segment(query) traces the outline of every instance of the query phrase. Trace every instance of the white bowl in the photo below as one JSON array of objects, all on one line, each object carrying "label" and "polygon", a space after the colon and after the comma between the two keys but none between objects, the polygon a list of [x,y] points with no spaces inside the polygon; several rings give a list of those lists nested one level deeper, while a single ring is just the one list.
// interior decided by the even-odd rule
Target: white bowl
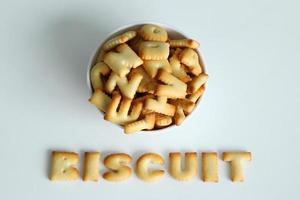
[{"label": "white bowl", "polygon": [[[140,27],[146,24],[155,24],[160,26],[167,30],[169,38],[174,39],[178,39],[191,38],[179,31],[179,29],[172,26],[160,23],[154,22],[140,22],[138,23],[134,23],[123,26],[113,31],[109,34],[108,35],[105,40],[103,40],[94,52],[91,57],[88,64],[87,69],[87,85],[91,95],[92,95],[92,88],[90,80],[90,72],[96,61],[99,52],[102,47],[103,44],[110,39],[127,31],[132,30],[136,30]],[[152,130],[145,130],[142,132],[153,133],[159,133],[165,130],[175,127],[175,123],[171,125],[164,128]],[[200,51],[198,49],[196,50],[199,56],[199,61],[201,65],[203,72],[206,72],[203,57]],[[195,107],[191,114],[187,115],[185,121],[194,112],[195,112],[196,108],[200,101],[198,100],[196,103]],[[119,125],[112,123],[113,124],[121,128],[123,127]],[[104,112],[99,112],[102,113],[104,116]]]}]

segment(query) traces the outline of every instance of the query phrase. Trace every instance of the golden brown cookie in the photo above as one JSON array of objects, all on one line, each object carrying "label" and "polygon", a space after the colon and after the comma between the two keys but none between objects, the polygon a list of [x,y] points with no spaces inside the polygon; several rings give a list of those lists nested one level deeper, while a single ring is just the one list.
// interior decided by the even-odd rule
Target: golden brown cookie
[{"label": "golden brown cookie", "polygon": [[160,69],[157,77],[158,79],[159,80],[166,84],[166,85],[159,84],[157,87],[155,94],[155,95],[160,96],[165,96],[169,98],[185,98],[187,87],[187,85],[183,82],[171,74],[166,71],[162,69]]},{"label": "golden brown cookie", "polygon": [[181,62],[182,63],[186,66],[188,67],[190,72],[197,76],[198,75],[202,72],[202,67],[200,66],[198,54],[196,51],[190,48],[186,48],[179,54],[179,58]]},{"label": "golden brown cookie", "polygon": [[139,52],[139,56],[144,60],[164,60],[168,59],[169,53],[169,43],[159,42],[147,41],[140,43]]},{"label": "golden brown cookie", "polygon": [[132,171],[130,167],[128,166],[132,160],[131,156],[127,154],[121,153],[116,153],[118,154],[113,154],[109,155],[105,158],[104,163],[105,167],[111,170],[111,171],[106,172],[103,174],[103,178],[109,181],[123,181],[127,179],[131,176]]},{"label": "golden brown cookie", "polygon": [[84,168],[83,181],[98,181],[99,177],[99,173],[100,159],[100,153],[98,152],[86,152],[85,155]]},{"label": "golden brown cookie", "polygon": [[92,68],[90,73],[91,83],[94,90],[99,89],[103,90],[104,88],[101,78],[101,75],[105,76],[109,74],[111,70],[110,69],[106,64],[102,62],[97,62]]},{"label": "golden brown cookie", "polygon": [[168,60],[146,60],[145,62],[144,60],[143,66],[145,70],[149,75],[152,79],[153,78],[156,76],[159,69],[163,69],[171,73],[172,71],[170,64]]},{"label": "golden brown cookie", "polygon": [[168,98],[164,96],[160,96],[156,98],[158,99],[157,100],[150,98],[148,98],[145,102],[145,104],[144,109],[150,111],[151,111],[162,114],[170,116],[173,116],[175,112],[175,106],[171,104],[167,103]]},{"label": "golden brown cookie", "polygon": [[169,167],[170,175],[174,178],[181,181],[186,181],[196,176],[197,174],[198,167],[197,160],[197,156],[196,152],[189,152],[185,153],[185,164],[183,170],[182,167],[182,161],[180,153],[176,152],[177,153],[170,153],[169,156]]},{"label": "golden brown cookie", "polygon": [[202,180],[205,182],[218,182],[218,166],[217,153],[215,152],[203,152],[202,155]]},{"label": "golden brown cookie", "polygon": [[104,51],[108,51],[114,48],[119,45],[128,41],[135,37],[137,34],[137,32],[135,31],[128,31],[124,33],[111,39],[104,43],[104,44],[102,48]]},{"label": "golden brown cookie", "polygon": [[142,119],[138,121],[132,122],[125,125],[124,128],[126,134],[130,134],[135,133],[142,130],[150,130],[154,128],[155,122],[155,114],[153,113],[149,113],[151,114],[146,114],[144,119]]},{"label": "golden brown cookie", "polygon": [[161,179],[164,174],[164,170],[149,170],[149,164],[153,164],[151,163],[163,165],[164,164],[164,160],[159,154],[151,153],[146,153],[139,158],[136,163],[136,172],[138,177],[142,180],[148,182],[159,181],[157,180]]},{"label": "golden brown cookie", "polygon": [[100,89],[96,89],[95,92],[94,92],[89,100],[90,103],[94,104],[97,108],[103,112],[106,112],[107,109],[109,104],[110,104],[111,100],[112,99],[101,90]]},{"label": "golden brown cookie", "polygon": [[123,77],[129,73],[131,68],[135,68],[139,66],[143,63],[142,59],[136,55],[136,54],[128,45],[124,43],[116,47],[116,52],[111,51],[105,54],[103,59],[104,61],[111,69],[113,71],[121,77]]},{"label": "golden brown cookie", "polygon": [[76,180],[80,178],[80,175],[78,170],[76,167],[79,161],[79,156],[77,153],[65,152],[59,152],[55,151],[53,152],[52,153],[52,159],[50,176],[49,177],[51,181],[72,181]]},{"label": "golden brown cookie", "polygon": [[[121,95],[117,92],[114,92],[113,95],[112,99],[109,105],[105,114],[104,119],[121,125],[132,122],[136,120],[137,120],[140,115],[142,108],[142,103],[138,103],[131,105],[132,100],[125,97],[122,99]],[[129,115],[129,110],[132,106],[130,114]]]},{"label": "golden brown cookie", "polygon": [[124,97],[131,99],[134,97],[143,78],[142,74],[136,73],[131,76],[129,81],[125,75],[125,77],[121,77],[116,74],[117,73],[112,72],[109,77],[106,83],[105,88],[108,93],[112,93],[117,85]]},{"label": "golden brown cookie", "polygon": [[167,31],[161,27],[157,25],[149,24],[145,24],[147,25],[142,26],[139,31],[139,35],[145,40],[152,41],[158,41],[163,42],[167,41],[168,37]]},{"label": "golden brown cookie", "polygon": [[251,153],[252,152],[224,152],[223,155],[223,160],[229,162],[230,162],[231,168],[231,178],[233,182],[242,181],[244,181],[243,165],[243,161],[251,161],[252,158]]},{"label": "golden brown cookie", "polygon": [[175,40],[171,40],[169,41],[171,49],[173,46],[173,48],[176,47],[185,47],[194,49],[198,48],[200,44],[196,41],[191,39],[179,39]]}]

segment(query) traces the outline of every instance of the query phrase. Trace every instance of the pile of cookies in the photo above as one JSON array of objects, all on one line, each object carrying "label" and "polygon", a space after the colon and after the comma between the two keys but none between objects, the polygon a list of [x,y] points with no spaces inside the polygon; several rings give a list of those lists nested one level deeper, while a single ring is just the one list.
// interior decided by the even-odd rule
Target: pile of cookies
[{"label": "pile of cookies", "polygon": [[192,112],[196,103],[202,95],[205,89],[204,85],[208,78],[207,74],[203,73],[203,65],[198,53],[195,49],[199,47],[199,43],[191,39],[175,39],[169,38],[166,30],[159,26],[151,24],[145,24],[137,30],[128,31],[105,42],[102,46],[96,61],[90,72],[90,77],[93,93],[89,101],[104,113],[104,119],[120,125],[124,127],[125,133],[133,133],[142,130],[160,129],[174,124],[179,125],[182,123],[186,116]]}]

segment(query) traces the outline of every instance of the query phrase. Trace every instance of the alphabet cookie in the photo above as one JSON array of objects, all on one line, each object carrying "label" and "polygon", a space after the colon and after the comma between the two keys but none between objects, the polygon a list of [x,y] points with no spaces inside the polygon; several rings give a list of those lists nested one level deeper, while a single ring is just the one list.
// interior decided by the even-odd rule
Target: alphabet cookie
[{"label": "alphabet cookie", "polygon": [[223,155],[223,160],[229,162],[230,162],[231,168],[231,178],[233,182],[242,181],[244,181],[243,165],[243,161],[251,161],[251,152],[224,152]]},{"label": "alphabet cookie", "polygon": [[154,78],[156,76],[159,69],[163,69],[171,73],[172,71],[171,65],[170,64],[168,60],[146,60],[145,62],[144,60],[143,66],[144,68],[151,78]]},{"label": "alphabet cookie", "polygon": [[[122,96],[117,92],[115,92],[110,103],[107,108],[107,112],[105,114],[104,119],[113,122],[117,124],[121,124],[121,125],[132,122],[138,119],[139,116],[142,110],[142,103],[137,103],[133,105],[131,105],[132,100],[129,99],[125,97],[122,100]],[[132,106],[130,114],[129,111],[130,107]]]},{"label": "alphabet cookie", "polygon": [[189,152],[185,153],[185,162],[183,170],[182,167],[182,161],[180,153],[176,152],[177,153],[170,153],[169,156],[169,163],[170,161],[169,167],[170,175],[177,180],[186,181],[196,176],[197,174],[198,167],[197,162],[197,156],[196,152]]},{"label": "alphabet cookie", "polygon": [[180,53],[179,58],[181,62],[182,63],[189,68],[190,72],[197,76],[198,75],[202,72],[202,69],[199,63],[199,58],[197,52],[190,48],[186,48]]},{"label": "alphabet cookie", "polygon": [[139,52],[139,56],[144,60],[164,60],[168,59],[169,53],[169,43],[161,42],[147,41],[140,43]]},{"label": "alphabet cookie", "polygon": [[103,46],[103,50],[106,51],[110,50],[119,45],[128,41],[133,38],[137,35],[137,32],[135,31],[130,31],[126,32],[122,34],[107,41]]},{"label": "alphabet cookie", "polygon": [[179,39],[177,40],[171,40],[169,41],[170,45],[170,47],[181,47],[179,48],[185,47],[194,49],[198,48],[200,44],[196,41],[191,39]]},{"label": "alphabet cookie", "polygon": [[167,31],[159,26],[151,24],[146,24],[140,28],[139,33],[144,40],[153,41],[158,41],[163,42],[167,41],[168,37]]},{"label": "alphabet cookie", "polygon": [[186,94],[187,86],[186,84],[171,74],[166,71],[162,69],[159,72],[158,76],[158,80],[159,80],[167,85],[158,84],[155,94],[158,96],[166,96],[170,98],[184,98]]},{"label": "alphabet cookie", "polygon": [[80,175],[78,170],[76,166],[78,164],[79,160],[79,156],[77,153],[65,152],[52,152],[52,156],[51,171],[49,178],[54,181],[73,181],[79,179]]},{"label": "alphabet cookie", "polygon": [[134,51],[126,44],[125,43],[116,47],[116,52],[112,52],[112,51],[109,52],[104,55],[104,61],[111,69],[113,71],[121,77],[123,77],[127,74],[129,73],[131,68],[135,68],[139,66],[143,63],[142,59],[138,57]]},{"label": "alphabet cookie", "polygon": [[109,181],[123,181],[129,178],[130,177],[132,172],[130,167],[128,167],[128,166],[132,160],[131,156],[127,154],[121,153],[117,153],[119,154],[113,154],[109,155],[105,158],[104,163],[105,167],[111,170],[111,171],[106,172],[103,174],[103,178]]},{"label": "alphabet cookie", "polygon": [[121,77],[116,74],[117,73],[112,72],[106,83],[106,85],[105,87],[107,92],[110,93],[114,90],[117,85],[124,97],[131,99],[133,98],[143,78],[143,77],[141,74],[137,73],[133,74],[130,78],[130,80],[127,80],[127,77]]},{"label": "alphabet cookie", "polygon": [[164,164],[164,160],[160,155],[153,153],[148,153],[143,155],[137,160],[136,167],[136,172],[139,178],[144,181],[149,182],[158,181],[164,174],[164,170],[151,170],[151,172],[148,168],[148,165],[152,163],[159,164],[161,165]]}]

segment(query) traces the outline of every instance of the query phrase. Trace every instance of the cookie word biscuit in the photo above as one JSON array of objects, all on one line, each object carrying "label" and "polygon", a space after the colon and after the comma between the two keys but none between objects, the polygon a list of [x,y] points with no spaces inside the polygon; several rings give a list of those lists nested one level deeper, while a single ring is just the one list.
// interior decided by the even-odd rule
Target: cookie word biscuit
[{"label": "cookie word biscuit", "polygon": [[205,182],[218,182],[218,168],[217,153],[213,152],[203,152],[202,155],[202,180]]},{"label": "cookie word biscuit", "polygon": [[50,180],[57,181],[71,181],[79,179],[80,175],[78,170],[76,167],[79,161],[79,156],[77,153],[69,152],[58,152],[54,151],[53,153],[52,151],[52,157],[51,172],[50,177],[49,175]]},{"label": "cookie word biscuit", "polygon": [[196,176],[197,174],[197,156],[196,152],[189,152],[185,153],[185,160],[184,169],[182,169],[182,161],[180,153],[176,152],[177,153],[170,153],[169,156],[169,167],[170,175],[174,178],[178,180],[185,181],[190,179]]},{"label": "cookie word biscuit", "polygon": [[[135,171],[140,179],[150,182],[159,180],[165,174],[164,170],[168,167],[168,172],[175,180],[184,181],[189,180],[197,176],[199,180],[198,171],[201,171],[202,177],[201,177],[204,182],[218,182],[218,157],[216,152],[203,152],[201,155],[202,160],[199,165],[197,153],[195,152],[184,152],[184,158],[182,158],[180,152],[169,152],[169,164],[165,165],[164,160],[159,154],[153,153],[146,153],[140,156],[136,161]],[[78,180],[80,176],[77,166],[79,163],[79,154],[72,152],[65,152],[53,151],[51,155],[51,166],[49,178],[52,181],[69,181]],[[106,156],[103,163],[106,169],[102,176],[106,181],[123,181],[129,178],[132,173],[133,159],[130,155],[123,153],[114,153]],[[82,179],[85,181],[97,181],[99,180],[101,164],[100,161],[100,152],[84,152],[83,173]],[[240,181],[245,179],[243,174],[242,163],[245,160],[251,160],[251,152],[223,152],[223,161],[231,163],[232,177],[232,181]],[[152,168],[150,164],[159,165],[159,167]]]},{"label": "cookie word biscuit", "polygon": [[208,76],[203,70],[204,65],[200,53],[195,49],[200,46],[197,41],[186,38],[173,38],[173,34],[168,34],[168,31],[158,25],[148,24],[144,24],[123,32],[106,41],[100,48],[90,71],[90,83],[93,89],[93,93],[89,101],[97,107],[100,111],[104,113],[104,119],[116,124],[121,125],[127,135],[143,130],[156,130],[165,128],[169,126],[182,124],[186,117],[191,114],[195,106],[203,95]]},{"label": "cookie word biscuit", "polygon": [[83,180],[86,181],[98,181],[99,177],[99,173],[100,159],[100,153],[98,152],[86,152],[85,154],[84,171]]},{"label": "cookie word biscuit", "polygon": [[163,42],[167,41],[168,37],[167,31],[159,26],[151,24],[147,24],[143,26],[142,26],[140,30],[139,29],[139,33],[144,40],[154,41],[158,41]]},{"label": "cookie word biscuit", "polygon": [[127,179],[131,176],[132,171],[130,167],[128,167],[128,166],[132,160],[131,156],[127,154],[121,153],[116,153],[118,154],[113,154],[109,155],[105,158],[104,163],[105,167],[111,170],[112,171],[106,172],[103,174],[103,178],[109,181],[123,181]]},{"label": "cookie word biscuit", "polygon": [[[110,103],[107,108],[107,110],[105,114],[104,119],[111,121],[117,124],[121,124],[121,125],[132,122],[138,119],[142,109],[142,103],[137,103],[131,106],[131,104],[132,100],[125,97],[122,100],[122,96],[117,92],[115,92]],[[130,107],[132,107],[131,110],[130,114],[128,114],[129,112]]]},{"label": "cookie word biscuit", "polygon": [[125,43],[116,47],[116,52],[112,52],[112,51],[109,52],[104,55],[104,61],[111,69],[113,71],[121,77],[123,77],[127,74],[128,74],[131,68],[135,68],[139,66],[143,63],[142,59],[138,57],[134,51],[126,44]]},{"label": "cookie word biscuit", "polygon": [[149,164],[153,163],[162,165],[164,164],[164,160],[160,155],[153,153],[148,153],[143,155],[137,160],[136,167],[136,171],[137,175],[141,180],[149,182],[157,181],[162,178],[162,177],[164,174],[164,170],[149,170]]},{"label": "cookie word biscuit", "polygon": [[231,178],[233,182],[240,181],[244,181],[243,165],[243,161],[250,161],[251,159],[251,153],[249,152],[224,152],[223,155],[223,160],[229,162],[230,162],[231,168]]},{"label": "cookie word biscuit", "polygon": [[164,60],[168,59],[169,53],[169,43],[162,42],[158,42],[147,41],[140,43],[139,52],[139,56],[144,60]]},{"label": "cookie word biscuit", "polygon": [[109,40],[103,45],[103,49],[104,51],[108,51],[108,50],[112,49],[117,46],[128,41],[133,38],[137,35],[137,32],[135,31],[129,31],[127,32],[126,32]]}]

